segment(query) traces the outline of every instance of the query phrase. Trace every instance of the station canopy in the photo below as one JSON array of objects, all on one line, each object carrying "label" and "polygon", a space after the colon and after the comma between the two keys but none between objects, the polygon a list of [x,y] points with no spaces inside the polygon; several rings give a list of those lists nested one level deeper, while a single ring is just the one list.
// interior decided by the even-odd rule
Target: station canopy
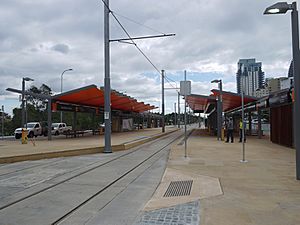
[{"label": "station canopy", "polygon": [[[212,112],[216,105],[217,98],[220,94],[220,90],[215,89],[211,90],[212,94],[210,96],[198,95],[192,94],[187,96],[187,103],[188,105],[194,112],[199,113],[208,113]],[[241,95],[236,93],[224,91],[222,91],[222,93],[223,111],[226,112],[236,108],[240,107],[242,103],[241,100]],[[244,104],[249,104],[247,103],[253,102],[257,100],[257,98],[250,96],[245,95],[244,98]]]},{"label": "station canopy", "polygon": [[188,95],[186,100],[188,105],[193,111],[197,113],[201,113],[205,112],[207,107],[210,103],[214,103],[216,101],[215,98],[215,97],[210,96],[206,96],[202,95],[190,94],[192,95]]},{"label": "station canopy", "polygon": [[[97,108],[100,107],[104,107],[104,89],[102,86],[100,89],[95,85],[91,85],[76,89],[56,95],[52,97],[52,101],[77,105],[93,107]],[[154,109],[158,108],[149,104],[145,104],[144,102],[140,102],[133,98],[127,95],[117,91],[111,89],[111,109],[114,110],[129,111],[138,113]]]},{"label": "station canopy", "polygon": [[[240,107],[241,107],[242,103],[241,95],[236,93],[224,91],[222,91],[222,97],[223,107],[223,111],[226,112],[233,109]],[[249,104],[247,103],[253,102],[258,100],[257,98],[252,96],[244,95],[244,104]],[[216,89],[211,90],[212,94],[213,92],[212,96],[216,96],[215,97],[220,95],[220,91]]]}]

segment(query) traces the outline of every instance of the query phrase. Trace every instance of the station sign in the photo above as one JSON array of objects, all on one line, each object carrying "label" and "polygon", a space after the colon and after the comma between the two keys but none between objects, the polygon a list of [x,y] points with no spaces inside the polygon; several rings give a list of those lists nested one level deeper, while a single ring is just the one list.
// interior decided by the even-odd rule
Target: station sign
[{"label": "station sign", "polygon": [[180,95],[186,96],[184,95],[190,95],[191,93],[191,81],[180,81]]},{"label": "station sign", "polygon": [[270,108],[271,107],[273,107],[285,104],[291,102],[292,102],[291,94],[290,91],[289,91],[282,92],[276,93],[270,96],[269,101]]},{"label": "station sign", "polygon": [[60,111],[76,112],[89,113],[95,113],[99,112],[99,108],[98,111],[96,108],[92,107],[81,106],[71,105],[64,104],[58,103],[53,103],[52,106],[52,110],[53,112]]}]

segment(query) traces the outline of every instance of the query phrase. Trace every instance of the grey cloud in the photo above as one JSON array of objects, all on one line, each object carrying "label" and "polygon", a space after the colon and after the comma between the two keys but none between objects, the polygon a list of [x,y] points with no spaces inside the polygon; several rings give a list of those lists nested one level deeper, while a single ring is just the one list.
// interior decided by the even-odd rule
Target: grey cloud
[{"label": "grey cloud", "polygon": [[69,53],[70,49],[70,47],[68,45],[64,44],[57,44],[53,46],[52,45],[51,50],[59,52],[65,54]]},{"label": "grey cloud", "polygon": [[[258,1],[248,0],[192,0],[188,1],[176,0],[163,1],[159,0],[122,0],[110,2],[112,10],[157,30],[167,33],[176,33],[176,37],[160,39],[136,41],[141,48],[158,68],[168,71],[181,71],[186,68],[197,72],[208,65],[216,65],[215,69],[224,68],[222,72],[228,81],[235,81],[236,64],[239,58],[253,57],[262,62],[267,76],[274,74],[283,74],[291,58],[290,16],[262,16],[263,9],[275,2],[271,0]],[[0,65],[1,79],[5,77],[5,83],[0,82],[1,94],[6,87],[19,87],[21,76],[32,76],[37,82],[49,84],[55,92],[59,92],[60,88],[59,78],[62,71],[70,67],[75,70],[64,77],[64,87],[68,90],[92,83],[103,86],[103,5],[101,1],[95,0],[46,0],[42,1],[26,0],[2,0],[0,14]],[[159,99],[160,91],[156,71],[132,45],[126,45],[118,43],[111,43],[111,79],[113,88],[119,89],[143,100]],[[118,16],[121,21],[132,36],[157,34],[158,32],[151,30]],[[111,38],[127,37],[111,17]],[[198,85],[198,91],[206,92],[205,85]],[[143,73],[152,73],[154,77],[149,80]],[[57,54],[56,51],[62,52],[67,54]],[[176,95],[172,100],[176,101]]]}]

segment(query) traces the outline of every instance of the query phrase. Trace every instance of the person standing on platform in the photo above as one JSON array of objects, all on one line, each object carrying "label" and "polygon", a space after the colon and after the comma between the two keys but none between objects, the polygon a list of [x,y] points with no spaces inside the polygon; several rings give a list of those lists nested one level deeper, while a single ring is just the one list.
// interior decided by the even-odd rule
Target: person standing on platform
[{"label": "person standing on platform", "polygon": [[231,139],[231,143],[235,142],[234,141],[233,134],[233,126],[234,128],[233,124],[233,120],[234,119],[230,118],[229,119],[227,122],[226,126],[227,134],[227,138],[226,143],[230,142],[229,141],[229,139]]},{"label": "person standing on platform", "polygon": [[243,130],[244,128],[244,142],[246,142],[246,138],[245,127],[245,122],[243,123],[241,118],[239,124],[240,134],[240,138],[239,142],[242,142]]}]

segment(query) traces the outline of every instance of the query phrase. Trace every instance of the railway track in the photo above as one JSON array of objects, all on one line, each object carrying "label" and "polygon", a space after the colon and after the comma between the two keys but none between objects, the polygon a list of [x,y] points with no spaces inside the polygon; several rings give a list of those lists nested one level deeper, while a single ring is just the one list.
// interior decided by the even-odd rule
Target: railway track
[{"label": "railway track", "polygon": [[105,192],[106,192],[117,183],[126,178],[128,180],[130,176],[140,170],[143,172],[159,159],[167,150],[169,145],[178,140],[182,133],[177,132],[145,144],[119,155],[98,163],[92,163],[86,167],[72,172],[62,178],[58,178],[44,182],[40,188],[34,188],[34,191],[19,197],[13,199],[0,206],[0,224],[60,224],[69,219],[68,218]]}]

